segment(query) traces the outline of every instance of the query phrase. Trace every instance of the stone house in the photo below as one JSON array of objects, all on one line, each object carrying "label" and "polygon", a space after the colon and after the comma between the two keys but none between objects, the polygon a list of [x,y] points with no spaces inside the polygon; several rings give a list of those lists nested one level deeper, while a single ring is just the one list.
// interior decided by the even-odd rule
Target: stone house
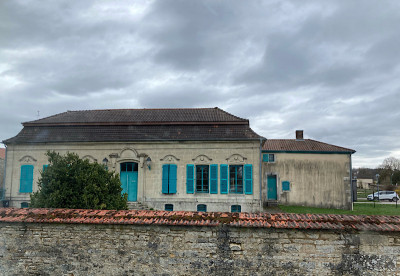
[{"label": "stone house", "polygon": [[288,205],[299,205],[315,207],[332,208],[352,209],[351,176],[352,165],[351,158],[354,150],[324,143],[309,139],[303,139],[303,130],[296,130],[296,139],[268,139],[264,144],[262,150],[262,170],[263,174],[262,197],[264,200],[264,205],[274,204],[278,203]]},{"label": "stone house", "polygon": [[357,179],[357,188],[366,189],[370,189],[372,188],[374,183],[373,179],[363,179],[359,178],[361,179]]},{"label": "stone house", "polygon": [[70,111],[33,121],[23,123],[23,128],[17,136],[3,141],[7,148],[5,188],[5,198],[11,207],[25,207],[29,202],[29,194],[37,190],[37,181],[41,172],[48,161],[45,154],[49,149],[60,153],[75,152],[82,158],[103,164],[120,175],[123,191],[128,194],[128,201],[133,205],[138,202],[150,208],[161,210],[212,211],[233,211],[254,212],[260,210],[261,202],[260,193],[261,181],[261,148],[265,139],[257,134],[250,128],[249,120],[237,117],[218,108],[200,108],[196,109],[133,109]]}]

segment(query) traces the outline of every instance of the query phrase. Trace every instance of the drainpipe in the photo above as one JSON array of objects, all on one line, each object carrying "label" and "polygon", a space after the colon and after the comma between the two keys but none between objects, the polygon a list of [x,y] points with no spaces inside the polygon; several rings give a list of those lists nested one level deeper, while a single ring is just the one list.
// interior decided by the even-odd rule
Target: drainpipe
[{"label": "drainpipe", "polygon": [[5,187],[6,175],[7,159],[7,145],[5,145],[5,155],[4,166],[4,170],[3,181],[1,189],[3,190],[2,194],[2,198],[0,198],[0,200],[4,200],[5,198]]},{"label": "drainpipe", "polygon": [[350,162],[349,161],[350,167],[350,180],[351,196],[351,210],[353,211],[354,196],[353,193],[354,192],[353,189],[352,172],[352,155],[350,152],[349,156]]},{"label": "drainpipe", "polygon": [[263,139],[261,138],[260,137],[260,142],[259,159],[259,196],[260,212],[262,212],[262,143]]}]

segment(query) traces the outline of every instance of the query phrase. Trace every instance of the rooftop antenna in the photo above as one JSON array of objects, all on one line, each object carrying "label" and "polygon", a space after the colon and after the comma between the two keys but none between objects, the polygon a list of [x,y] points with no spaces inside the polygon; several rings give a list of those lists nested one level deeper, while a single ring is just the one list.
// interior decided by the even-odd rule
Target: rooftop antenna
[{"label": "rooftop antenna", "polygon": [[40,113],[39,109],[37,112],[37,117],[39,120]]}]

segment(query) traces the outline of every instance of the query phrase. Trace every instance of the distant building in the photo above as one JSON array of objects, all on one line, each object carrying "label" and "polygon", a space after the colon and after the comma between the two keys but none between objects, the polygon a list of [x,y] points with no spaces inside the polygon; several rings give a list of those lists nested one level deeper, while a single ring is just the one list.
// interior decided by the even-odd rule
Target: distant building
[{"label": "distant building", "polygon": [[373,179],[357,179],[357,188],[368,189],[372,188],[372,184],[374,183]]},{"label": "distant building", "polygon": [[302,129],[296,132],[296,139],[268,139],[265,143],[262,150],[263,160],[262,164],[263,178],[262,196],[266,205],[277,203],[288,205],[300,205],[316,207],[335,208],[342,208],[349,209],[352,207],[351,194],[351,155],[356,152],[351,149],[340,147],[309,139],[304,139]]}]

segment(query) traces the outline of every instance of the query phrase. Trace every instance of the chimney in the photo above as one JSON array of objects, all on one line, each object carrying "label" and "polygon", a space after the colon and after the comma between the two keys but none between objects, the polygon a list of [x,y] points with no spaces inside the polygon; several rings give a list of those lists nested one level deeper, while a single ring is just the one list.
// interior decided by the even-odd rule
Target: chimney
[{"label": "chimney", "polygon": [[296,140],[304,140],[303,135],[303,130],[296,130]]}]

